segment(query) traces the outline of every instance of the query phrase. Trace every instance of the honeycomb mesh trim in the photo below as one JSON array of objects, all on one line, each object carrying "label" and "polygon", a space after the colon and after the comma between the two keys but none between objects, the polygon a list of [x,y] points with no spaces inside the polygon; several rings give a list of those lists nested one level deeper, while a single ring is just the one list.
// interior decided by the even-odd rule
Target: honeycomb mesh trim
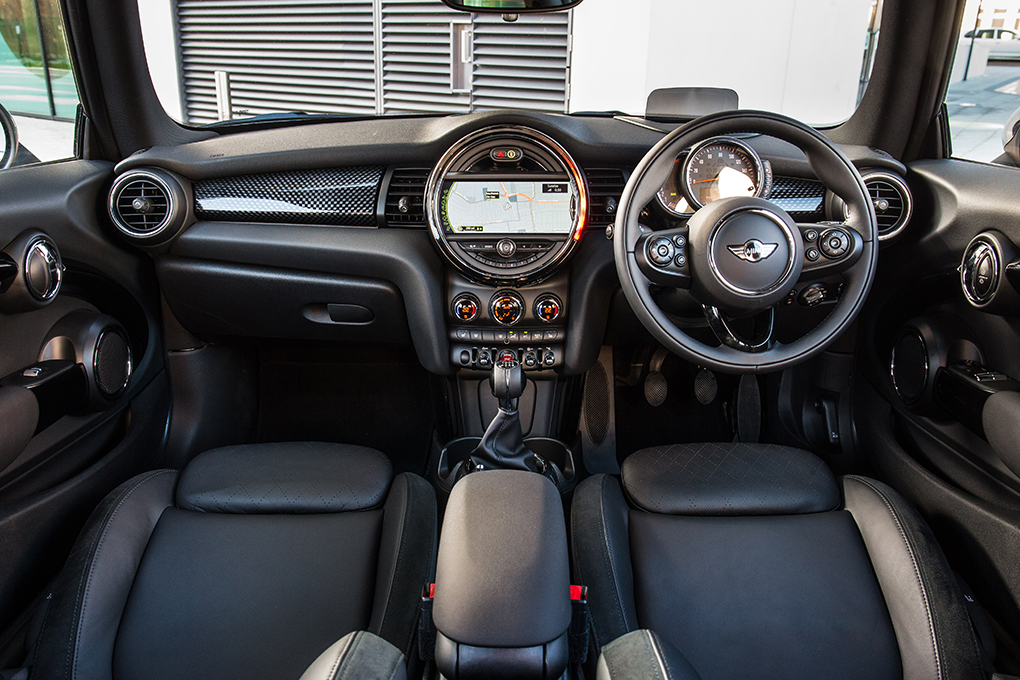
[{"label": "honeycomb mesh trim", "polygon": [[792,215],[802,219],[813,217],[824,217],[824,208],[825,186],[820,182],[804,179],[785,177],[776,177],[769,196],[768,200]]},{"label": "honeycomb mesh trim", "polygon": [[375,166],[283,172],[212,179],[194,182],[196,214],[200,219],[209,220],[349,226],[374,226],[376,222],[376,206],[384,168]]}]

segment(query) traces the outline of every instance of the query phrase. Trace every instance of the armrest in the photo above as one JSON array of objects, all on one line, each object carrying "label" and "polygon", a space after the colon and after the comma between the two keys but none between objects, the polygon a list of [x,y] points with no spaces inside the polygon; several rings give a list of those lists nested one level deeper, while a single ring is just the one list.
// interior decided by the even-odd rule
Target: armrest
[{"label": "armrest", "polygon": [[562,501],[555,485],[542,475],[517,470],[493,470],[469,474],[453,487],[445,515],[438,554],[433,616],[437,632],[436,664],[448,680],[467,680],[474,677],[559,678],[566,666],[568,655],[567,632],[571,619],[567,541]]}]

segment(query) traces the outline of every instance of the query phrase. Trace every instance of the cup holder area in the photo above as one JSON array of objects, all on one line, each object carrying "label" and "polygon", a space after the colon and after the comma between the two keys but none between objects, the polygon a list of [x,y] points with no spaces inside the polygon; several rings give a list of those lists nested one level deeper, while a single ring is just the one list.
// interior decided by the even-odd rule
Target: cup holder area
[{"label": "cup holder area", "polygon": [[[440,452],[437,470],[437,481],[444,490],[449,491],[457,480],[457,469],[469,456],[481,440],[481,437],[465,437],[450,441]],[[575,481],[574,457],[570,448],[559,440],[543,437],[533,437],[524,439],[525,446],[539,456],[557,466],[565,482],[571,487]]]}]

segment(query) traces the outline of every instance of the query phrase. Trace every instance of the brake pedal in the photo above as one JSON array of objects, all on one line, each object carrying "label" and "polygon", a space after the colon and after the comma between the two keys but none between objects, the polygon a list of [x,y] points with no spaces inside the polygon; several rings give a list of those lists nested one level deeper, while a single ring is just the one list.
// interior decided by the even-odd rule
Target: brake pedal
[{"label": "brake pedal", "polygon": [[701,368],[696,375],[694,381],[694,391],[697,401],[703,405],[709,405],[714,401],[718,393],[718,382],[713,372],[705,368]]}]

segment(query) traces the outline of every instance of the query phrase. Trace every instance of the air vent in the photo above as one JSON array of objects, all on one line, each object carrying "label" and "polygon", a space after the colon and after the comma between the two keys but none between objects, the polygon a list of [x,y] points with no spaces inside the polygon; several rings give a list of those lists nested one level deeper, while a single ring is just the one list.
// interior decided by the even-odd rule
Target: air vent
[{"label": "air vent", "polygon": [[131,171],[118,178],[111,190],[109,206],[110,215],[117,227],[130,237],[147,239],[154,236],[167,227],[173,219],[176,208],[174,193],[166,180],[152,171]]},{"label": "air vent", "polygon": [[912,210],[912,203],[909,189],[903,180],[895,175],[887,173],[871,173],[864,176],[865,184],[875,206],[879,236],[879,240],[888,240],[899,234],[908,223]]},{"label": "air vent", "polygon": [[393,171],[389,184],[385,202],[385,220],[389,227],[425,227],[424,206],[425,186],[430,173],[430,169],[398,169]]},{"label": "air vent", "polygon": [[616,213],[626,182],[624,172],[614,168],[607,169],[589,169],[585,170],[588,186],[590,203],[588,224],[592,226],[607,225],[615,221]]}]

